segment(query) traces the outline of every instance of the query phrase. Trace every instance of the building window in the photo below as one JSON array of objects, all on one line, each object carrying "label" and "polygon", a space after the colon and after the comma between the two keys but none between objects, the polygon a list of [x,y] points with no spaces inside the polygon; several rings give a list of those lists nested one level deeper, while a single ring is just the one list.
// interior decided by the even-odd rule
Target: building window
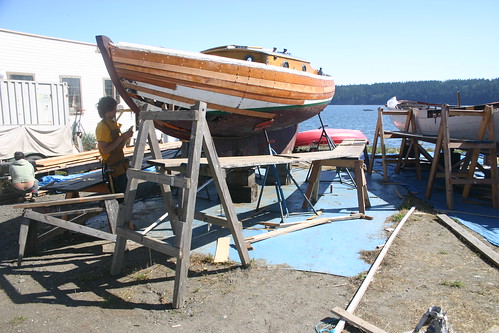
[{"label": "building window", "polygon": [[282,64],[282,67],[287,68],[289,68],[289,63],[286,61],[285,60]]},{"label": "building window", "polygon": [[70,115],[74,115],[82,112],[81,97],[81,86],[80,81],[82,80],[78,77],[61,77],[61,82],[67,83],[68,87],[68,93],[69,107]]},{"label": "building window", "polygon": [[34,81],[34,74],[24,73],[7,73],[7,76],[9,80],[19,80]]},{"label": "building window", "polygon": [[113,98],[119,103],[120,103],[120,97],[117,91],[117,90],[110,79],[104,79],[104,96],[112,97]]},{"label": "building window", "polygon": [[306,72],[307,70],[307,66],[305,65],[302,66],[302,71]]}]

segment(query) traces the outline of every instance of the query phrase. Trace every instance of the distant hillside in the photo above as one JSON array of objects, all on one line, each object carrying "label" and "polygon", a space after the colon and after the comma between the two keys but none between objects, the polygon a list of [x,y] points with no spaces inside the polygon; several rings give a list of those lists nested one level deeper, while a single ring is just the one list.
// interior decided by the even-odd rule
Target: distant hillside
[{"label": "distant hillside", "polygon": [[478,79],[458,80],[436,81],[423,81],[384,83],[354,85],[340,85],[336,87],[336,92],[331,104],[340,105],[381,105],[385,104],[387,100],[394,96],[399,99],[403,99],[428,102],[440,104],[457,104],[457,91],[460,91],[461,101],[461,105],[469,105],[482,104],[499,101],[499,78],[493,79]]}]

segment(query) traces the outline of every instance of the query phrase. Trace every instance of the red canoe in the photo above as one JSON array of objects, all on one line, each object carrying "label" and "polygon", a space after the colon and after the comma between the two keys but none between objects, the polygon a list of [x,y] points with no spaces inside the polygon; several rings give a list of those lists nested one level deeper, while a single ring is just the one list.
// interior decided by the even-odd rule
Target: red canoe
[{"label": "red canoe", "polygon": [[[313,130],[310,130],[297,133],[296,138],[295,147],[313,145],[317,145],[320,138],[321,140],[320,144],[327,144],[327,140],[325,136],[321,137],[322,133],[322,129],[317,129]],[[347,139],[355,139],[368,141],[366,136],[359,130],[345,129],[326,129],[328,136],[332,139],[334,143],[338,144]]]}]

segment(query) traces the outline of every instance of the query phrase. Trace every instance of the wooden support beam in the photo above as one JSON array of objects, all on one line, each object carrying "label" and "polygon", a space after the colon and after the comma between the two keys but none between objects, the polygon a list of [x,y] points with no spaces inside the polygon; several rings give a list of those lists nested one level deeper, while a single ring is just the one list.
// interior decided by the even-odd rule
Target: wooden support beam
[{"label": "wooden support beam", "polygon": [[300,223],[296,224],[283,228],[254,236],[245,238],[246,244],[250,244],[256,242],[284,234],[318,225],[332,222],[337,221],[360,219],[364,218],[369,219],[366,215],[358,213],[345,216],[326,218],[319,218],[312,220],[307,220]]},{"label": "wooden support beam", "polygon": [[499,268],[499,254],[487,246],[463,227],[453,220],[444,214],[437,214],[438,219],[460,238],[465,240],[470,246],[479,252],[487,258],[494,265]]},{"label": "wooden support beam", "polygon": [[[398,233],[415,209],[413,206],[406,214],[394,230],[378,255],[375,261],[369,270],[369,271],[353,298],[346,309],[347,312],[352,313],[354,312],[367,289],[371,281],[372,281],[377,270],[387,253],[389,248],[393,242]],[[335,328],[335,333],[341,333],[345,325],[345,320],[340,320],[337,324]]]},{"label": "wooden support beam", "polygon": [[334,307],[331,311],[342,319],[350,323],[354,326],[359,328],[363,331],[367,333],[387,333],[387,332],[379,328],[372,324],[371,324],[360,318],[351,313],[344,310],[338,307]]}]

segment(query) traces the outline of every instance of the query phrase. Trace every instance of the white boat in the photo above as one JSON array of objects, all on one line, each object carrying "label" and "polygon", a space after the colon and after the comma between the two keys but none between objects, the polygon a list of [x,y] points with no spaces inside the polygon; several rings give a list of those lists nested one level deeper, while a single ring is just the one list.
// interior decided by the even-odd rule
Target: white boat
[{"label": "white boat", "polygon": [[[417,133],[425,135],[438,135],[441,116],[441,104],[436,104],[405,100],[399,100],[395,97],[387,101],[386,107],[391,110],[406,110],[413,107],[414,112],[416,128]],[[450,116],[448,119],[449,134],[451,138],[462,139],[476,139],[482,118],[483,117],[457,116]],[[461,107],[451,106],[452,109],[475,110],[483,110],[486,105],[491,105],[493,108],[493,115],[495,139],[499,144],[499,102],[488,103],[488,104]],[[390,115],[391,119],[394,125],[400,130],[405,130],[406,115]]]}]

